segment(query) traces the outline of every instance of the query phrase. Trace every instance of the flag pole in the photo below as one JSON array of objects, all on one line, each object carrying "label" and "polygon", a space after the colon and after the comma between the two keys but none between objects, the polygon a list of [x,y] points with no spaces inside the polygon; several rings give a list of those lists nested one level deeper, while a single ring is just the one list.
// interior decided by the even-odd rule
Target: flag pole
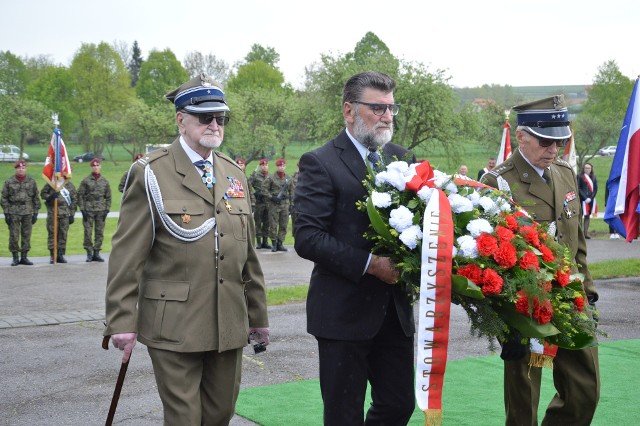
[{"label": "flag pole", "polygon": [[[58,128],[59,122],[57,113],[53,113],[52,117],[54,124],[54,130],[56,141],[55,150],[53,158],[53,167],[55,179],[54,182],[55,184],[53,188],[55,192],[59,190],[57,188],[58,184],[58,180],[61,174],[59,172],[55,172],[57,164],[59,151],[59,137],[58,132],[55,131]],[[52,254],[53,264],[57,264],[57,257],[58,249],[57,251],[58,224],[58,220],[57,216],[58,212],[58,197],[54,197],[53,218],[53,252]]]}]

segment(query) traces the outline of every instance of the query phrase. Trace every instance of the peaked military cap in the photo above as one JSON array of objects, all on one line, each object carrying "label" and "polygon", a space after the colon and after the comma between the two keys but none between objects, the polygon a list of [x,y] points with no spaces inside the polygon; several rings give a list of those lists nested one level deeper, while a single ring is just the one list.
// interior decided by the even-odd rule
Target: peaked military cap
[{"label": "peaked military cap", "polygon": [[538,137],[553,139],[567,139],[571,137],[570,122],[568,119],[568,111],[564,99],[564,95],[557,95],[512,107],[512,110],[517,112],[517,124],[526,128],[531,134]]},{"label": "peaked military cap", "polygon": [[202,73],[165,95],[166,99],[175,104],[176,111],[183,110],[192,113],[225,112],[229,111],[229,109],[221,84],[215,81],[205,74]]}]

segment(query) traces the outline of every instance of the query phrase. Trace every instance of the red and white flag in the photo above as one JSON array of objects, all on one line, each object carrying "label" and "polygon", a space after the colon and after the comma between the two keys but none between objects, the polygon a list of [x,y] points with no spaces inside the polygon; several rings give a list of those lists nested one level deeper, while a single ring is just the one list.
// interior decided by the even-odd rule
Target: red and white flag
[{"label": "red and white flag", "polygon": [[60,129],[56,128],[53,132],[48,152],[43,169],[43,176],[47,183],[57,190],[59,190],[63,185],[66,178],[71,177],[71,167],[64,142],[63,142]]},{"label": "red and white flag", "polygon": [[565,147],[561,158],[571,166],[577,174],[577,160],[575,147],[574,134],[571,128],[571,137],[567,143]]},{"label": "red and white flag", "polygon": [[512,153],[510,137],[510,126],[508,122],[505,122],[503,129],[503,133],[500,148],[498,155],[496,159],[496,166],[500,164],[506,160]]}]

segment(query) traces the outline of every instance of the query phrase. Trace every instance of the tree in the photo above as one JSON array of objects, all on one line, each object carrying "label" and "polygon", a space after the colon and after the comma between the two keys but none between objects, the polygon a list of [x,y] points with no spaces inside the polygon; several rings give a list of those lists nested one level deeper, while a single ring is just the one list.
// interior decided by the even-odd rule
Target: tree
[{"label": "tree", "polygon": [[148,58],[141,66],[139,79],[136,86],[136,94],[148,105],[153,105],[166,102],[165,94],[176,88],[188,80],[189,76],[187,72],[176,58],[175,54],[168,48],[163,51],[159,51],[155,50],[151,51]]},{"label": "tree", "polygon": [[210,54],[204,55],[201,52],[195,51],[193,52],[188,52],[184,59],[184,66],[190,77],[195,77],[201,73],[205,73],[221,84],[225,84],[229,77],[230,70],[228,64],[214,55]]},{"label": "tree", "polygon": [[29,83],[27,86],[25,97],[32,100],[38,101],[44,105],[51,113],[58,113],[61,129],[69,134],[79,125],[79,118],[74,111],[72,103],[75,91],[75,82],[69,70],[65,67],[53,65],[47,65],[38,71],[38,77]]},{"label": "tree", "polygon": [[87,149],[100,153],[106,140],[93,136],[90,131],[99,120],[105,120],[125,109],[133,98],[133,93],[130,87],[130,79],[124,64],[119,54],[104,41],[99,44],[83,44],[75,56],[69,70],[73,78],[75,87],[74,95],[72,99],[72,109],[79,119],[81,131],[82,141]]},{"label": "tree", "polygon": [[252,44],[250,51],[245,57],[245,63],[248,64],[255,61],[262,61],[271,66],[275,68],[280,60],[280,55],[276,52],[274,48],[270,47],[264,47],[259,44]]},{"label": "tree", "polygon": [[143,60],[141,55],[141,51],[138,44],[137,39],[133,44],[131,57],[127,65],[129,72],[131,76],[131,87],[136,87],[139,77],[140,70],[143,63]]},{"label": "tree", "polygon": [[23,152],[28,139],[32,138],[43,141],[48,139],[53,129],[49,111],[46,107],[36,101],[8,95],[0,95],[0,144],[17,144],[20,148],[21,152]]},{"label": "tree", "polygon": [[132,53],[132,49],[126,41],[120,40],[114,40],[111,45],[114,51],[116,51],[120,56],[124,64],[128,64],[131,59]]},{"label": "tree", "polygon": [[22,60],[7,50],[8,51],[0,51],[0,95],[5,94],[15,96],[19,96],[23,94],[26,88],[27,74],[27,70],[25,65]]},{"label": "tree", "polygon": [[284,76],[278,69],[261,60],[257,60],[239,67],[236,75],[232,75],[227,84],[227,90],[231,92],[239,92],[257,89],[264,89],[281,90],[284,83]]},{"label": "tree", "polygon": [[125,149],[130,153],[132,158],[139,153],[144,153],[147,144],[170,143],[177,133],[175,119],[175,111],[172,105],[168,102],[163,104],[147,105],[141,99],[136,99],[128,108],[123,115],[122,122],[124,126],[124,131],[125,137],[120,141]]}]

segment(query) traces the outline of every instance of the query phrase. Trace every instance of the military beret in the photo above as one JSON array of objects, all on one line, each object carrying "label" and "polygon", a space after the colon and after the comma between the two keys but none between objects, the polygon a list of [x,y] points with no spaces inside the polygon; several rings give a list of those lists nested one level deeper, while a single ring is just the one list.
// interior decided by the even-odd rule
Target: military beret
[{"label": "military beret", "polygon": [[101,164],[101,160],[100,159],[96,157],[97,158],[92,159],[90,163],[91,167],[92,166],[100,165]]},{"label": "military beret", "polygon": [[282,166],[286,164],[286,160],[284,159],[278,159],[276,162],[276,166]]},{"label": "military beret", "polygon": [[22,167],[22,166],[26,167],[26,165],[27,165],[25,160],[17,160],[14,165],[14,168]]},{"label": "military beret", "polygon": [[512,107],[512,110],[517,112],[517,124],[526,128],[531,134],[541,138],[558,139],[567,139],[571,137],[570,123],[568,119],[568,111],[564,99],[564,95],[557,95]]},{"label": "military beret", "polygon": [[259,165],[268,165],[268,159],[264,158],[260,160]]},{"label": "military beret", "polygon": [[175,104],[176,111],[183,110],[192,113],[225,112],[229,111],[221,84],[215,81],[205,74],[202,73],[165,95],[166,99]]}]

